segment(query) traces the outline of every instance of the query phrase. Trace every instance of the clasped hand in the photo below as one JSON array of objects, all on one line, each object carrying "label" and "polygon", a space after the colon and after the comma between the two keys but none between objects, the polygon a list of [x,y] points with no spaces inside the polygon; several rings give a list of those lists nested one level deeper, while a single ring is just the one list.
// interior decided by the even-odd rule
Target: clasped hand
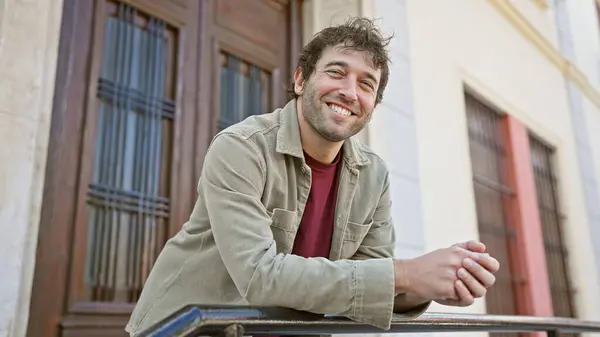
[{"label": "clasped hand", "polygon": [[483,297],[496,280],[494,275],[499,269],[499,262],[485,252],[486,246],[476,240],[457,244],[447,248],[437,250],[419,257],[404,261],[404,278],[407,282],[406,289],[426,299],[435,301],[443,305],[460,306],[470,306],[476,298]]}]

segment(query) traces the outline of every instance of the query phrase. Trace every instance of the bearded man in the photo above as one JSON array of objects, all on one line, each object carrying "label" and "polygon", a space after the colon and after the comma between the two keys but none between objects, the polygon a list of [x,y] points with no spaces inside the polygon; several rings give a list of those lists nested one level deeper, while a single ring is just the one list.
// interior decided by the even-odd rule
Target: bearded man
[{"label": "bearded man", "polygon": [[167,242],[151,272],[126,330],[133,336],[146,329],[187,304],[276,306],[323,314],[336,314],[384,329],[389,329],[393,312],[409,320],[423,313],[432,300],[445,305],[465,306],[482,296],[495,281],[494,274],[499,268],[498,261],[485,253],[485,245],[475,241],[460,243],[411,259],[394,259],[395,234],[391,214],[390,181],[389,172],[384,161],[365,145],[351,138],[366,126],[382,98],[389,77],[388,38],[384,38],[374,23],[366,18],[355,18],[343,24],[322,30],[303,48],[293,79],[290,101],[281,109],[248,118],[218,133],[213,139],[207,152],[198,186],[198,197],[190,217],[178,233]]}]

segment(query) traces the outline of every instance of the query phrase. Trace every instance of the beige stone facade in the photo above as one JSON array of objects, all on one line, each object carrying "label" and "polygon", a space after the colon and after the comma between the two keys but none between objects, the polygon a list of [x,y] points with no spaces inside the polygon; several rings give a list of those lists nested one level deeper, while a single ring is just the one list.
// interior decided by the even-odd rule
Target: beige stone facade
[{"label": "beige stone facade", "polygon": [[0,6],[0,234],[0,336],[24,336],[27,324],[31,288],[33,276],[39,219],[49,135],[62,8],[62,0],[1,0]]}]

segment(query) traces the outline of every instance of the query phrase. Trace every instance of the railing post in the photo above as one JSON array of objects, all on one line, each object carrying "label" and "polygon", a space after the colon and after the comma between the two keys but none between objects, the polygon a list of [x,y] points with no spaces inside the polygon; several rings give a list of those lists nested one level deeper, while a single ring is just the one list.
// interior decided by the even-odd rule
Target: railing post
[{"label": "railing post", "polygon": [[224,337],[242,337],[244,334],[244,329],[242,325],[238,324],[231,324],[224,329],[223,334],[224,332]]}]

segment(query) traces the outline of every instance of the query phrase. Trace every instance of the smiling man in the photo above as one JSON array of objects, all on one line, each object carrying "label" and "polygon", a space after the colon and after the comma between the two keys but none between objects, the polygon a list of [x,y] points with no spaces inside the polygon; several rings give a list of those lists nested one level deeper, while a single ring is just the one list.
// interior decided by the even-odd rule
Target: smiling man
[{"label": "smiling man", "polygon": [[186,304],[226,304],[285,307],[322,314],[337,314],[384,329],[389,328],[393,312],[409,320],[424,312],[432,300],[447,305],[465,306],[473,303],[474,298],[482,297],[495,281],[493,274],[499,269],[498,261],[486,254],[484,245],[474,241],[460,243],[411,259],[394,259],[395,234],[391,215],[390,180],[387,166],[373,151],[353,138],[370,120],[376,105],[381,102],[389,74],[387,42],[372,21],[359,17],[342,25],[324,29],[306,45],[299,59],[291,90],[292,98],[286,106],[273,112],[251,117],[226,129],[215,136],[207,153],[198,187],[198,198],[189,220],[176,235],[167,242],[149,276],[126,330],[135,335],[151,326]]}]

